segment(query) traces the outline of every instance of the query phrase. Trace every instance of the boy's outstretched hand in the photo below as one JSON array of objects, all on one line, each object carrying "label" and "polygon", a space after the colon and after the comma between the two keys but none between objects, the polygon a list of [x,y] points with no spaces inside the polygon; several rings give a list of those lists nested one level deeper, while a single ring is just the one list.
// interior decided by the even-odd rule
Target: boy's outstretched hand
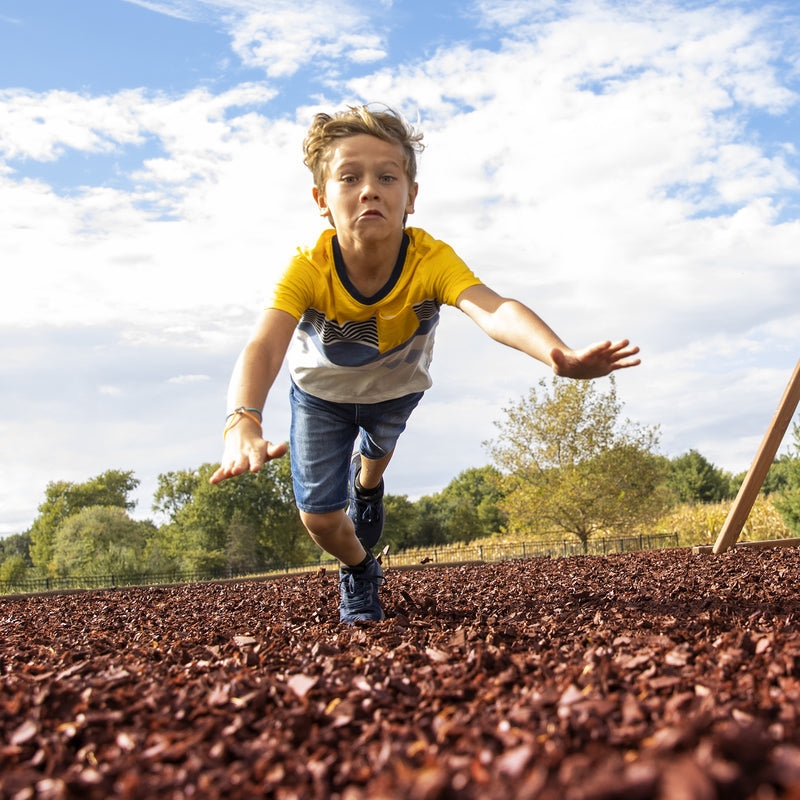
[{"label": "boy's outstretched hand", "polygon": [[591,379],[605,376],[616,370],[635,366],[641,363],[640,358],[633,358],[639,351],[638,347],[631,347],[628,339],[613,343],[609,341],[597,343],[580,350],[554,348],[549,352],[555,374],[562,377],[577,379]]},{"label": "boy's outstretched hand", "polygon": [[248,471],[257,473],[263,465],[270,460],[284,456],[287,451],[286,443],[274,444],[259,437],[238,437],[234,428],[229,435],[220,467],[210,476],[210,483],[216,484],[227,478],[233,477]]}]

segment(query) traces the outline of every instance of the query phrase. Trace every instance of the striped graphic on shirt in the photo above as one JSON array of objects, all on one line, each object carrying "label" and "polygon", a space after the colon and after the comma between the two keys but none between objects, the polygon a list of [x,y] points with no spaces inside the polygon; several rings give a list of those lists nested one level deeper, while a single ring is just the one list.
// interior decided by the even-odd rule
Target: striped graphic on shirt
[{"label": "striped graphic on shirt", "polygon": [[372,318],[362,321],[350,321],[340,324],[326,318],[324,314],[316,309],[310,308],[303,315],[301,323],[312,327],[324,347],[339,343],[358,343],[378,349],[379,343],[376,318]]},{"label": "striped graphic on shirt", "polygon": [[421,323],[432,320],[437,317],[439,311],[440,305],[435,299],[427,299],[414,305],[413,308],[415,314]]}]

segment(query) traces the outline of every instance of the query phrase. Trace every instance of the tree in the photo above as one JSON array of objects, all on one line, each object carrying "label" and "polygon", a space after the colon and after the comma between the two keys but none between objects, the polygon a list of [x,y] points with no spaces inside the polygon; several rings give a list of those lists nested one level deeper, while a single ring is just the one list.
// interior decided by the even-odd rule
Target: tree
[{"label": "tree", "polygon": [[446,511],[446,520],[445,527],[447,542],[467,542],[484,537],[485,530],[476,508],[468,499],[461,499],[450,504]]},{"label": "tree", "polygon": [[225,549],[225,562],[228,569],[237,574],[243,574],[256,572],[260,566],[258,542],[258,530],[254,525],[244,520],[241,512],[237,509],[226,532]]},{"label": "tree", "polygon": [[491,466],[466,469],[450,482],[440,494],[438,498],[441,506],[440,514],[444,519],[448,540],[454,542],[465,542],[478,538],[483,538],[498,533],[506,524],[507,516],[500,507],[503,500],[501,474],[497,469]]},{"label": "tree", "polygon": [[731,476],[711,463],[697,451],[693,449],[688,452],[676,458],[671,461],[667,483],[675,492],[678,499],[682,502],[718,502],[728,497],[731,483]]},{"label": "tree", "polygon": [[159,475],[157,488],[153,498],[152,510],[161,513],[171,520],[174,521],[182,508],[191,502],[198,487],[199,474],[197,470],[184,470],[164,473]]},{"label": "tree", "polygon": [[0,562],[3,562],[13,557],[20,556],[27,567],[32,567],[32,562],[30,558],[31,535],[27,532],[20,534],[12,534],[0,540]]},{"label": "tree", "polygon": [[30,558],[30,537],[28,533],[10,535],[0,540],[0,583],[11,584],[18,584],[25,578],[28,571],[32,566]]},{"label": "tree", "polygon": [[404,495],[400,496],[387,494],[384,498],[386,520],[381,542],[381,546],[390,545],[394,552],[405,549],[438,545],[447,543],[447,530],[441,512],[441,505],[438,496],[425,496],[413,503]]},{"label": "tree", "polygon": [[265,468],[273,486],[272,502],[268,508],[258,539],[260,549],[268,563],[282,565],[301,564],[317,560],[323,555],[323,551],[311,539],[301,521],[295,504],[290,459],[288,455],[272,461]]},{"label": "tree", "polygon": [[409,547],[422,547],[443,544],[447,543],[447,529],[442,517],[441,507],[436,496],[423,496],[415,504],[416,518],[414,526],[409,532]]},{"label": "tree", "polygon": [[118,507],[130,512],[136,505],[128,496],[139,486],[139,480],[134,478],[132,471],[109,470],[80,484],[62,481],[48,483],[45,493],[45,499],[38,509],[39,512],[29,532],[31,539],[30,553],[33,564],[44,573],[52,572],[52,560],[55,535],[58,528],[72,516],[89,507],[98,506]]},{"label": "tree", "polygon": [[785,487],[775,495],[774,504],[787,527],[796,534],[800,534],[800,424],[795,423],[793,427],[793,445],[787,458],[784,470]]},{"label": "tree", "polygon": [[571,381],[554,377],[549,384],[545,379],[515,406],[504,409],[505,419],[495,423],[500,431],[498,439],[487,444],[503,476],[505,498],[501,506],[509,514],[509,530],[528,533],[534,530],[575,534],[587,552],[589,537],[601,531],[627,531],[643,522],[654,521],[668,503],[667,495],[661,488],[665,477],[663,460],[654,453],[658,440],[658,428],[641,428],[629,420],[619,421],[621,403],[617,400],[615,379],[611,375],[608,392],[601,393],[596,382]]},{"label": "tree", "polygon": [[208,480],[218,465],[205,463],[199,469],[161,474],[154,500],[154,510],[167,514],[169,522],[163,526],[159,539],[161,551],[183,569],[209,571],[228,569],[239,571],[256,571],[273,566],[302,563],[318,558],[320,550],[307,535],[295,508],[289,459],[283,458],[268,463],[257,473],[246,473],[212,486]]},{"label": "tree", "polygon": [[2,564],[0,564],[0,583],[13,585],[21,583],[26,576],[29,566],[22,554],[14,553],[3,560]]},{"label": "tree", "polygon": [[[797,467],[797,459],[788,454],[783,454],[774,460],[770,467],[762,487],[762,491],[767,496],[782,492],[791,488],[795,480],[795,474]],[[747,473],[743,473],[740,483],[744,481]]]},{"label": "tree", "polygon": [[154,530],[152,523],[136,521],[130,518],[123,508],[112,506],[92,506],[69,516],[56,531],[53,547],[53,564],[56,575],[115,575],[123,578],[142,573],[147,534]]},{"label": "tree", "polygon": [[407,495],[398,495],[386,494],[384,498],[385,518],[385,526],[380,542],[381,547],[388,545],[393,552],[416,546],[415,535],[417,524],[417,513],[416,504],[409,501]]},{"label": "tree", "polygon": [[[794,460],[791,456],[784,454],[775,459],[770,466],[760,490],[767,497],[779,494],[791,489],[793,479],[792,475],[794,470]],[[749,471],[743,471],[730,477],[727,497],[732,498],[736,497]]]}]

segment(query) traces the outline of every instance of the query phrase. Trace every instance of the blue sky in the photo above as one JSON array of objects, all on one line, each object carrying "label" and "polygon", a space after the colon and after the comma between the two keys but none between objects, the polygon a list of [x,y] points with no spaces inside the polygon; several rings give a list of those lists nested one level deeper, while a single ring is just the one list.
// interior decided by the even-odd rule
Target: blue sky
[{"label": "blue sky", "polygon": [[[415,224],[444,239],[496,290],[529,303],[574,347],[604,338],[629,337],[642,347],[644,365],[617,378],[625,415],[645,426],[660,425],[662,451],[671,457],[695,448],[725,470],[747,469],[800,353],[800,133],[800,17],[794,3],[493,0],[402,2],[211,0],[4,0],[0,15],[0,229],[6,290],[0,296],[0,535],[27,529],[50,480],[84,480],[109,468],[132,469],[141,482],[136,515],[148,517],[158,474],[219,459],[226,380],[272,282],[297,245],[315,240],[321,224],[310,199],[311,179],[301,162],[301,141],[313,113],[357,102],[385,102],[399,109],[426,134]],[[388,491],[414,498],[440,490],[461,470],[488,462],[485,446],[503,410],[549,373],[543,366],[492,343],[459,313],[446,308],[438,337],[433,387],[414,416],[387,475]],[[268,400],[264,422],[273,440],[288,436],[287,376],[283,373]]]}]

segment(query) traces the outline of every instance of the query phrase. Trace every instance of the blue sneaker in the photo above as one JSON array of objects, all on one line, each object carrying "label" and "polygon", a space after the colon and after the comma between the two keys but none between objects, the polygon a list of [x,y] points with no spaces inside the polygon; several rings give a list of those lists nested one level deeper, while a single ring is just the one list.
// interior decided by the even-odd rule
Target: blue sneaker
[{"label": "blue sneaker", "polygon": [[385,583],[384,572],[373,556],[369,553],[371,560],[366,569],[360,572],[355,572],[347,567],[341,567],[339,572],[340,594],[340,621],[351,624],[360,621],[380,621],[384,619],[384,614],[379,602],[378,593],[378,588]]},{"label": "blue sneaker", "polygon": [[377,488],[368,494],[361,494],[356,488],[356,480],[361,470],[361,456],[357,451],[351,460],[349,485],[350,491],[348,514],[354,523],[356,535],[366,550],[370,551],[378,542],[382,534],[385,518],[385,514],[383,502],[384,486],[383,478]]}]

